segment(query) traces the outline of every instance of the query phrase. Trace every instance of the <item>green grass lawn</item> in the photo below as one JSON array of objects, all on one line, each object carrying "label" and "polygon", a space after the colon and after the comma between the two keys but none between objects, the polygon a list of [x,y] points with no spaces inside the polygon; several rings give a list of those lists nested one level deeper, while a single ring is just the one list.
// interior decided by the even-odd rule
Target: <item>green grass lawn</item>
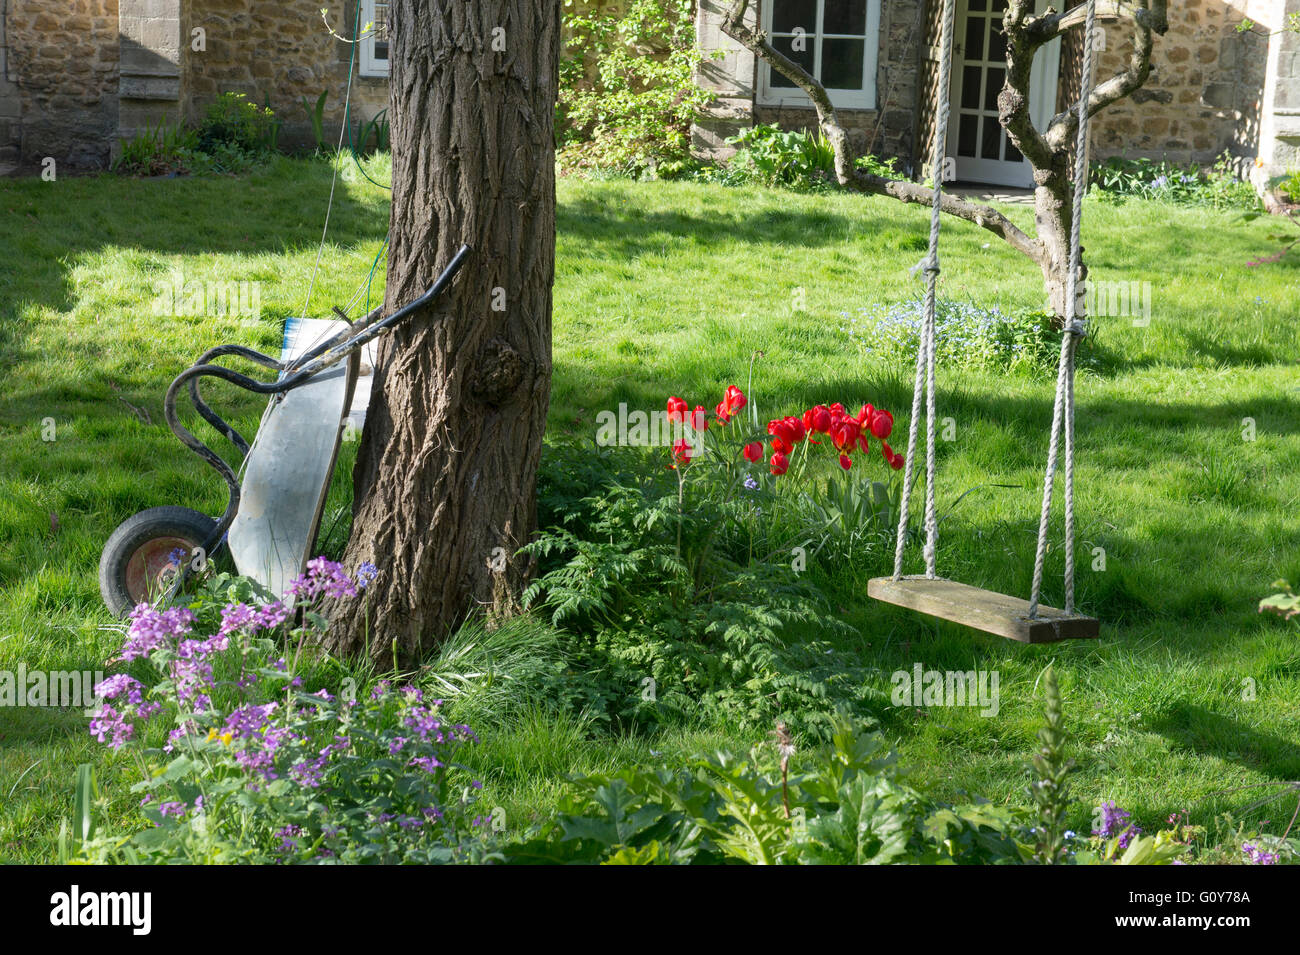
[{"label": "green grass lawn", "polygon": [[[1300,400],[1296,364],[1297,259],[1255,269],[1244,264],[1266,246],[1267,224],[1220,213],[1148,203],[1087,202],[1084,243],[1095,280],[1151,283],[1153,321],[1143,328],[1124,318],[1098,318],[1077,386],[1079,605],[1104,621],[1100,642],[1024,647],[867,602],[864,584],[889,558],[839,572],[845,617],[862,635],[842,646],[887,701],[890,673],[921,661],[926,668],[998,670],[1002,709],[993,719],[965,709],[880,709],[874,715],[916,778],[947,796],[962,790],[1024,803],[1024,769],[1040,718],[1034,682],[1050,660],[1062,677],[1082,807],[1114,798],[1149,830],[1180,809],[1202,822],[1249,804],[1250,794],[1212,795],[1230,787],[1300,778],[1300,652],[1295,629],[1254,609],[1276,576],[1300,577]],[[230,340],[275,352],[285,317],[301,310],[325,211],[329,165],[283,160],[249,177],[134,181],[109,177],[0,184],[0,506],[0,669],[101,669],[120,639],[97,595],[98,551],[118,521],[144,507],[177,502],[216,514],[225,503],[220,482],[162,424],[161,396],[172,377],[209,346]],[[560,182],[551,438],[591,438],[596,412],[619,405],[660,409],[668,393],[711,406],[729,383],[745,385],[751,354],[761,349],[752,391],[765,414],[792,413],[819,401],[870,402],[896,411],[903,447],[912,370],[862,358],[844,334],[842,313],[917,295],[920,283],[907,271],[924,255],[928,211],[882,199],[676,183],[580,182]],[[944,519],[939,572],[987,588],[1028,595],[1051,407],[1052,376],[939,370],[941,415],[955,419],[956,440],[940,444],[940,509],[982,484]],[[71,803],[75,764],[92,761],[121,821],[130,823],[135,763],[90,741],[78,712],[0,708],[0,860],[47,861]],[[532,713],[485,740],[477,759],[489,799],[519,818],[546,808],[567,774],[758,742],[716,725],[617,739],[588,732],[580,722]],[[1037,268],[984,232],[953,220],[944,235],[941,295],[1010,307],[1042,303]],[[338,198],[312,312],[346,302],[365,279],[387,229],[387,194],[349,173]],[[156,317],[153,299],[177,269],[185,280],[260,282],[261,320]],[[261,403],[230,393],[214,400],[247,435],[255,429]],[[1052,551],[1045,601],[1060,605],[1059,555]],[[1013,206],[1007,214],[1027,229],[1033,212]],[[1094,548],[1105,549],[1105,569],[1092,570]],[[1252,821],[1290,816],[1275,806]]]}]

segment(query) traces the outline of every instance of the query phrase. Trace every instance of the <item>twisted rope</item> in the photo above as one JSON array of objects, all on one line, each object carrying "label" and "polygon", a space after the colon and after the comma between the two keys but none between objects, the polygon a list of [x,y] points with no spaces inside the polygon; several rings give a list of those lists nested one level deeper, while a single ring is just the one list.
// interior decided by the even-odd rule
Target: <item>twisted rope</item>
[{"label": "twisted rope", "polygon": [[1086,323],[1077,318],[1078,279],[1081,268],[1081,224],[1083,199],[1087,186],[1088,105],[1092,90],[1096,1],[1088,0],[1084,38],[1084,54],[1080,98],[1077,106],[1078,116],[1068,271],[1066,283],[1066,310],[1054,406],[1052,430],[1046,470],[1029,611],[1030,618],[1037,617],[1045,561],[1050,510],[1057,464],[1060,434],[1064,432],[1065,456],[1064,496],[1065,526],[1065,613],[1074,613],[1075,586],[1074,523],[1073,492],[1075,456],[1075,396],[1074,392],[1075,354],[1078,339],[1086,333]]},{"label": "twisted rope", "polygon": [[926,488],[924,521],[926,534],[924,553],[927,579],[936,577],[936,552],[938,532],[935,502],[935,331],[936,289],[940,266],[938,250],[940,233],[943,173],[950,108],[949,98],[955,11],[955,0],[945,0],[941,25],[938,116],[932,158],[932,205],[928,255],[924,265],[926,285],[923,321],[915,369],[913,399],[895,553],[894,580],[901,578],[910,500],[915,480],[915,461],[922,396],[924,390],[927,428],[926,441]]}]

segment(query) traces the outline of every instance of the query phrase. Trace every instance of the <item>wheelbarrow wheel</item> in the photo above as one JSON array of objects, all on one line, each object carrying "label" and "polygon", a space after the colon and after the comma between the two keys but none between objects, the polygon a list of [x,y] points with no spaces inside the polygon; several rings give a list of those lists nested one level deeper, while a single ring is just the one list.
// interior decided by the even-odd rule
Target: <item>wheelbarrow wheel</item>
[{"label": "wheelbarrow wheel", "polygon": [[139,603],[150,601],[166,591],[184,561],[198,570],[207,556],[196,552],[211,537],[217,523],[210,517],[188,508],[176,506],[163,506],[142,511],[125,520],[113,533],[103,549],[99,569],[99,582],[103,601],[114,616],[123,617]]}]

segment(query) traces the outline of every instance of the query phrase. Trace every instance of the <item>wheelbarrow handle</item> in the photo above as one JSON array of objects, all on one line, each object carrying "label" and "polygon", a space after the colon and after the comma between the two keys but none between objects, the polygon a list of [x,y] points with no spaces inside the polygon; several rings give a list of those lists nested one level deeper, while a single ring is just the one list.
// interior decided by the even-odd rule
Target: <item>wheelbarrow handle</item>
[{"label": "wheelbarrow handle", "polygon": [[290,388],[314,374],[335,363],[347,354],[361,347],[387,329],[403,321],[438,297],[452,281],[472,252],[472,247],[463,244],[430,288],[420,296],[390,315],[366,324],[364,320],[357,325],[324,342],[304,355],[284,367],[288,377],[281,380],[281,384],[288,382]]}]

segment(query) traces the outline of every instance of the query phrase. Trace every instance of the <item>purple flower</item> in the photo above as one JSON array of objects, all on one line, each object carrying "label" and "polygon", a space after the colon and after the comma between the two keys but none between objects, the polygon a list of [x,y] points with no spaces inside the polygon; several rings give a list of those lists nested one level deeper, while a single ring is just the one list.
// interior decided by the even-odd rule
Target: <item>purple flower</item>
[{"label": "purple flower", "polygon": [[139,705],[142,701],[143,685],[129,675],[120,674],[109,677],[94,687],[94,694],[105,699],[114,699],[125,691],[129,703]]},{"label": "purple flower", "polygon": [[1278,863],[1280,856],[1276,853],[1271,853],[1251,843],[1244,843],[1241,848],[1247,860],[1250,864],[1261,865],[1273,865]]},{"label": "purple flower", "polygon": [[240,630],[247,630],[251,635],[258,627],[258,613],[253,607],[241,602],[228,604],[222,611],[222,623],[220,629],[220,634],[227,634]]},{"label": "purple flower", "polygon": [[248,738],[260,735],[269,723],[272,714],[277,707],[277,703],[273,702],[261,705],[248,705],[237,708],[230,713],[225,720],[224,729],[229,732],[236,738]]},{"label": "purple flower", "polygon": [[161,803],[157,810],[164,816],[169,816],[177,818],[183,818],[186,813],[186,808],[184,803],[173,801]]},{"label": "purple flower", "polygon": [[281,625],[290,616],[290,609],[279,601],[274,601],[263,606],[257,613],[257,625],[263,629],[273,629]]},{"label": "purple flower", "polygon": [[357,587],[353,580],[345,573],[341,564],[322,557],[316,557],[308,562],[306,573],[296,578],[289,586],[286,593],[296,598],[311,599],[323,595],[333,598],[357,596]]},{"label": "purple flower", "polygon": [[119,713],[112,705],[104,704],[89,724],[89,731],[102,743],[106,741],[110,748],[119,749],[133,737],[134,726],[126,720],[127,712]]},{"label": "purple flower", "polygon": [[431,774],[435,773],[437,769],[445,765],[433,756],[413,758],[408,765],[414,766],[423,770],[427,773]]},{"label": "purple flower", "polygon": [[357,570],[356,581],[358,586],[363,589],[378,575],[378,569],[373,563],[366,561],[359,565]]},{"label": "purple flower", "polygon": [[131,623],[122,654],[122,660],[129,661],[145,656],[153,651],[189,634],[194,620],[194,614],[188,608],[174,607],[162,612],[157,611],[147,604],[141,603],[130,614]]},{"label": "purple flower", "polygon": [[1118,847],[1122,849],[1126,848],[1134,837],[1143,831],[1138,827],[1129,823],[1130,813],[1118,807],[1114,801],[1108,801],[1100,806],[1103,816],[1101,829],[1091,831],[1093,835],[1103,839],[1119,837]]}]

